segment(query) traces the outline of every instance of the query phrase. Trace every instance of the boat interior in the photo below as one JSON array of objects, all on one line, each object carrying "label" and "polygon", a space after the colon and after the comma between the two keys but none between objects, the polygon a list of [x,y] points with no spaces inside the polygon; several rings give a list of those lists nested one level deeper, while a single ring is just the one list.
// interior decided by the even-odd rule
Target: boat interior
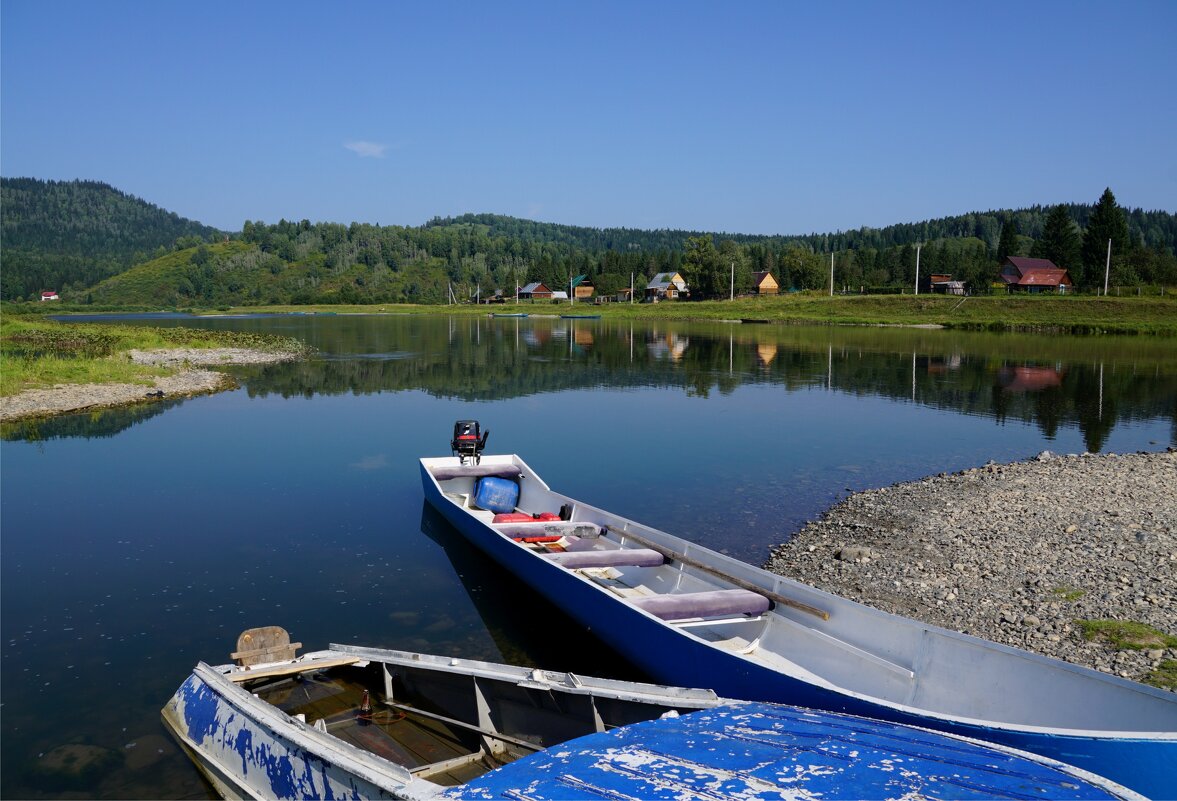
[{"label": "boat interior", "polygon": [[[1177,724],[1177,704],[1158,704],[1153,689],[1117,680],[1092,680],[1092,672],[1023,651],[999,646],[868,607],[752,566],[681,539],[554,492],[517,456],[486,456],[477,463],[448,458],[421,460],[445,498],[504,538],[600,587],[615,599],[633,605],[689,636],[802,681],[947,716],[1082,730],[1172,731]],[[513,484],[488,500],[486,481]],[[961,686],[988,688],[990,692],[959,693]]]},{"label": "boat interior", "polygon": [[[676,703],[657,703],[590,693],[561,693],[550,677],[570,675],[534,671],[522,680],[516,674],[499,677],[477,676],[375,660],[345,657],[325,660],[326,669],[307,669],[307,663],[292,665],[290,671],[259,671],[257,678],[247,679],[237,673],[230,677],[262,701],[346,743],[405,767],[413,776],[445,786],[457,786],[496,767],[565,740],[657,717],[672,709],[687,711],[715,703],[713,695],[698,701],[685,696]],[[323,652],[338,658],[341,652]]]}]

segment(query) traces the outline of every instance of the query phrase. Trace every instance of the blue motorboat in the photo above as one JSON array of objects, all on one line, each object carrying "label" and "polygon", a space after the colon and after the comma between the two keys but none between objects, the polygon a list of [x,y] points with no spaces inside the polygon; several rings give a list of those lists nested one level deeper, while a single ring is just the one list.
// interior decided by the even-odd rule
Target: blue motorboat
[{"label": "blue motorboat", "polygon": [[465,538],[660,682],[713,689],[725,697],[784,703],[935,729],[1039,754],[1109,778],[1151,797],[1177,797],[1177,695],[1104,673],[885,612],[772,573],[554,491],[519,456],[464,453],[419,461],[425,497]]}]

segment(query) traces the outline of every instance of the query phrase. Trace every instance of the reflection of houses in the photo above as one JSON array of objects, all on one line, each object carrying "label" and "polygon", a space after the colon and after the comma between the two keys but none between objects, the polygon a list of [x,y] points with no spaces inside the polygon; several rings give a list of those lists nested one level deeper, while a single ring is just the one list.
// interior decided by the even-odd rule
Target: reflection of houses
[{"label": "reflection of houses", "polygon": [[778,351],[778,346],[774,343],[758,343],[756,349],[757,353],[757,357],[761,364],[766,367],[775,359]]},{"label": "reflection of houses", "polygon": [[1062,381],[1062,372],[1055,368],[1032,366],[1020,366],[1010,367],[1006,366],[1000,369],[998,373],[998,380],[1003,390],[1013,393],[1038,392],[1059,386]]},{"label": "reflection of houses", "polygon": [[769,271],[762,271],[753,273],[753,288],[757,295],[774,295],[779,293],[779,284]]},{"label": "reflection of houses", "polygon": [[573,340],[576,345],[584,347],[590,347],[594,342],[594,338],[592,330],[587,327],[573,327]]},{"label": "reflection of houses", "polygon": [[663,359],[668,358],[673,361],[679,361],[689,344],[689,338],[675,333],[670,333],[663,336],[656,334],[647,343],[647,352],[655,359]]},{"label": "reflection of houses", "polygon": [[572,287],[573,297],[577,300],[582,300],[591,298],[595,292],[595,287],[590,278],[586,274],[573,278],[569,285]]},{"label": "reflection of houses", "polygon": [[1000,278],[1005,284],[1008,291],[1019,291],[1034,292],[1051,291],[1066,292],[1072,290],[1073,284],[1067,270],[1059,267],[1050,260],[1011,256],[1003,263],[1000,273]]},{"label": "reflection of houses", "polygon": [[656,301],[666,299],[675,299],[689,296],[688,285],[678,272],[657,273],[647,285],[645,292],[646,300]]},{"label": "reflection of houses", "polygon": [[520,299],[535,300],[544,300],[552,298],[552,291],[541,282],[532,282],[523,287],[519,293]]}]

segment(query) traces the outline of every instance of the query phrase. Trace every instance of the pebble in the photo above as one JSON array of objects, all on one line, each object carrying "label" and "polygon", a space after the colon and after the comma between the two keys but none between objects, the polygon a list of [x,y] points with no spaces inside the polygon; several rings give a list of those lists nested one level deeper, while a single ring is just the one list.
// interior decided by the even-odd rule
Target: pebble
[{"label": "pebble", "polygon": [[976,468],[853,494],[773,550],[765,569],[878,608],[1118,675],[1139,679],[1164,659],[1177,659],[1177,648],[1115,651],[1109,645],[1086,642],[1076,619],[1110,619],[1140,622],[1177,636],[1177,449],[1158,453],[1068,455],[1044,453],[1023,462]]}]

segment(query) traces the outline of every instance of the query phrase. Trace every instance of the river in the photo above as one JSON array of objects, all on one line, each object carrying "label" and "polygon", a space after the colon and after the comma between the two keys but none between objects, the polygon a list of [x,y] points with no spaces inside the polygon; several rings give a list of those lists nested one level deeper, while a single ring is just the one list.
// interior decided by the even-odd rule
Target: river
[{"label": "river", "polygon": [[[308,363],[232,369],[242,388],[217,395],[3,427],[0,586],[3,798],[206,798],[209,789],[160,724],[159,710],[198,660],[225,662],[241,629],[280,624],[309,649],[342,641],[638,678],[634,670],[526,589],[488,565],[423,504],[416,459],[446,453],[454,419],[477,418],[490,432],[488,452],[519,452],[554,488],[757,564],[805,522],[851,491],[1038,454],[1160,450],[1177,443],[1177,342],[1147,338],[1063,338],[878,328],[817,328],[768,325],[625,323],[590,319],[405,316],[293,315],[138,319],[141,324],[226,328],[299,336],[319,351]],[[93,764],[79,775],[48,767],[72,744]]]}]

